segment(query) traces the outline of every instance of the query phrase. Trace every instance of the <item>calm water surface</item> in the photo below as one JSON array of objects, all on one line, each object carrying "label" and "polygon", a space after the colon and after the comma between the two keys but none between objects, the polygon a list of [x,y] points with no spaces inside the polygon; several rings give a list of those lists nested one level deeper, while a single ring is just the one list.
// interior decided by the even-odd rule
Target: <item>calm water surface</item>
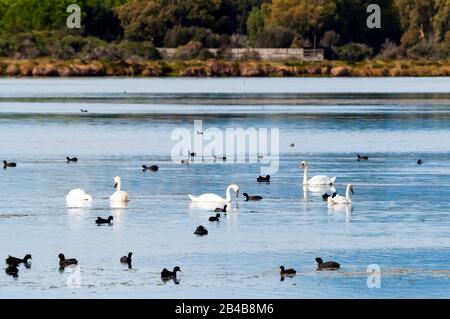
[{"label": "calm water surface", "polygon": [[[267,93],[266,99],[277,93],[355,92],[361,97],[371,93],[450,93],[450,78],[401,79],[230,79],[208,80],[175,79],[141,80],[120,79],[30,80],[0,79],[0,158],[17,162],[19,167],[0,171],[0,257],[34,255],[31,270],[21,266],[18,279],[0,273],[0,297],[5,298],[201,298],[391,298],[450,298],[450,99],[432,103],[426,99],[410,104],[403,102],[338,105],[246,104],[243,98],[239,104],[182,103],[110,102],[122,92],[173,94],[174,98],[181,93]],[[213,163],[209,158],[188,166],[172,162],[170,153],[175,141],[171,140],[173,130],[179,128],[193,129],[193,120],[202,120],[205,128],[280,128],[280,168],[269,184],[257,184],[260,164]],[[337,177],[336,191],[344,193],[346,183],[353,183],[355,192],[352,209],[330,209],[321,199],[321,193],[302,188],[302,172],[297,166],[303,160],[309,160],[310,175],[323,174]],[[211,192],[223,195],[227,184],[238,183],[242,192],[264,196],[262,202],[245,202],[240,198],[219,224],[208,223],[211,211],[192,206],[187,195]],[[69,288],[66,282],[71,273],[59,273],[57,254],[79,259],[81,288]],[[113,192],[113,177],[119,174],[132,201],[124,208],[111,208],[108,198]],[[95,197],[92,206],[83,208],[66,208],[65,195],[72,188],[82,188]],[[368,289],[366,268],[370,263],[381,266],[381,289]],[[342,269],[336,272],[315,272],[314,257],[341,262]],[[177,265],[182,269],[179,284],[159,280],[159,271]],[[280,281],[278,265],[297,268],[298,276]],[[114,226],[97,227],[94,222],[96,217],[114,215]],[[134,252],[133,270],[121,265],[119,258],[130,251]],[[158,173],[143,173],[140,168],[143,163],[160,165]],[[201,238],[192,234],[200,223],[208,227],[209,235]],[[79,164],[66,164],[65,156],[78,156]],[[366,154],[371,158],[366,162],[355,161],[357,153]],[[58,102],[42,101],[42,97],[68,98]],[[109,98],[107,102],[88,100],[92,96]],[[79,113],[80,107],[89,109],[89,113]],[[415,163],[420,158],[426,162],[420,166]]]}]

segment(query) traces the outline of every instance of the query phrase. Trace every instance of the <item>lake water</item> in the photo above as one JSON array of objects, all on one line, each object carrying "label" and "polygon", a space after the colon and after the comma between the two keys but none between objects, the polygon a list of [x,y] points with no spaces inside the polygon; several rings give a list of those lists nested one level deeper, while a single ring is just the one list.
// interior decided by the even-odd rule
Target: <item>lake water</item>
[{"label": "lake water", "polygon": [[[0,273],[0,298],[422,298],[450,298],[450,78],[338,79],[95,79],[0,79],[0,160],[17,161],[17,168],[0,169],[0,257],[34,255],[31,269],[20,267],[18,279]],[[271,184],[258,184],[255,179],[260,173],[261,163],[234,163],[230,156],[225,163],[197,157],[189,167],[171,159],[171,151],[176,143],[171,137],[173,131],[182,128],[190,130],[193,138],[203,138],[194,133],[194,120],[203,120],[203,130],[214,128],[225,134],[227,128],[279,128],[279,170],[271,176]],[[337,177],[336,191],[344,194],[347,183],[353,183],[353,207],[328,208],[318,191],[303,189],[299,162],[308,160],[310,176],[321,174]],[[244,202],[242,195],[218,224],[207,222],[213,212],[191,204],[187,194],[216,193],[223,196],[229,183],[238,183],[240,192],[264,196],[261,202]],[[80,287],[71,288],[66,284],[74,272],[59,272],[57,254],[79,259]],[[89,207],[68,209],[64,196],[73,188],[83,188],[95,198]],[[122,177],[122,188],[130,194],[131,200],[126,207],[112,208],[108,198],[113,192],[113,179],[117,174]],[[342,268],[335,272],[316,272],[314,262],[316,257],[340,262]],[[162,282],[159,276],[161,269],[181,266],[180,283]],[[367,267],[374,264],[381,269],[381,288],[369,288]],[[298,276],[280,281],[279,265],[296,268]],[[97,216],[114,216],[114,226],[97,227],[94,222]],[[133,269],[119,264],[119,258],[130,251],[134,253]],[[142,172],[141,164],[156,164],[161,168],[157,173]],[[210,230],[208,236],[198,237],[192,233],[199,224]],[[78,156],[79,163],[66,164],[65,156]],[[369,161],[356,161],[356,154],[369,155]],[[88,109],[89,113],[80,113],[80,108]],[[419,157],[426,163],[417,166]]]}]

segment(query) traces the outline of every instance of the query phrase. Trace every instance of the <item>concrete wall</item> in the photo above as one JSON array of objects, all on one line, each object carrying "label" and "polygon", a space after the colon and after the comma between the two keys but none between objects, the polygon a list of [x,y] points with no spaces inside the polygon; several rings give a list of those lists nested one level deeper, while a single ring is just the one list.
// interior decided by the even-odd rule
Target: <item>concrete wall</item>
[{"label": "concrete wall", "polygon": [[[230,49],[226,49],[225,55],[237,60],[247,56],[252,56],[256,55],[262,60],[283,60],[292,58],[310,61],[322,61],[324,58],[322,49],[311,50],[307,50],[302,48],[232,48]],[[175,54],[177,49],[171,48],[157,48],[163,57],[172,58]],[[208,49],[212,54],[216,55],[219,49]]]}]

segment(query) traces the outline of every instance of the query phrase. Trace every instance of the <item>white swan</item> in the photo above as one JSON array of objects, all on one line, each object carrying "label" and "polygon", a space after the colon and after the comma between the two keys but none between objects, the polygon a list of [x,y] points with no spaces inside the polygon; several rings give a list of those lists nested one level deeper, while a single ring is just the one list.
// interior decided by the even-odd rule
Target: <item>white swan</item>
[{"label": "white swan", "polygon": [[197,197],[193,196],[194,195],[189,194],[189,198],[190,198],[192,202],[213,202],[218,203],[223,202],[230,203],[231,199],[230,190],[232,190],[236,193],[236,197],[238,197],[239,191],[239,186],[235,184],[232,184],[227,187],[226,192],[226,197],[225,199],[215,194],[209,193],[201,195]]},{"label": "white swan", "polygon": [[327,176],[323,175],[318,175],[314,176],[308,180],[307,176],[308,170],[308,165],[307,161],[302,161],[299,167],[304,170],[303,186],[304,185],[332,185],[335,183],[336,177],[331,178]]},{"label": "white swan", "polygon": [[113,202],[127,202],[129,201],[129,197],[127,192],[121,191],[121,178],[118,176],[117,175],[114,179],[114,187],[116,190],[110,197],[110,201]]},{"label": "white swan", "polygon": [[336,195],[335,197],[328,197],[327,202],[332,205],[337,204],[351,204],[352,202],[350,196],[350,191],[353,195],[353,188],[352,184],[348,184],[346,189],[346,193],[345,197],[340,195]]},{"label": "white swan", "polygon": [[92,202],[92,197],[83,190],[81,189],[72,189],[66,196],[66,201],[69,202]]}]

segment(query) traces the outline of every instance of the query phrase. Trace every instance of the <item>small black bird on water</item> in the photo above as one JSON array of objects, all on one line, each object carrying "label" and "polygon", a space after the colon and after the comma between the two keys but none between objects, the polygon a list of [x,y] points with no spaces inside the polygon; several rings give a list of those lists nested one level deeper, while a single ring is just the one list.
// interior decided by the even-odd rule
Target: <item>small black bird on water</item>
[{"label": "small black bird on water", "polygon": [[19,269],[18,268],[18,264],[16,263],[12,263],[8,265],[8,266],[5,270],[6,274],[7,274],[15,278],[19,277],[18,276]]},{"label": "small black bird on water", "polygon": [[257,182],[270,182],[270,175],[266,175],[266,177],[260,176],[257,178]]},{"label": "small black bird on water", "polygon": [[58,256],[60,260],[59,263],[61,269],[62,269],[67,266],[73,265],[77,265],[78,263],[78,261],[74,258],[69,259],[65,259],[65,258],[64,254],[60,253]]},{"label": "small black bird on water", "polygon": [[80,109],[80,112],[85,113],[89,112],[88,111],[87,109]]},{"label": "small black bird on water", "polygon": [[108,224],[108,225],[112,224],[113,218],[114,220],[113,216],[110,216],[106,219],[99,217],[98,216],[95,222],[97,225]]},{"label": "small black bird on water", "polygon": [[8,162],[4,160],[3,163],[4,164],[3,168],[6,169],[8,167],[17,167],[17,164],[13,162],[8,163]]},{"label": "small black bird on water", "polygon": [[158,171],[159,169],[160,168],[156,165],[152,165],[148,167],[149,166],[143,165],[142,166],[144,172],[148,170],[154,172]]},{"label": "small black bird on water", "polygon": [[292,269],[293,268],[287,269],[286,270],[284,266],[280,266],[280,275],[283,276],[294,276],[296,274],[296,270]]},{"label": "small black bird on water", "polygon": [[227,211],[227,204],[226,206],[225,204],[223,208],[217,208],[213,211],[216,212],[222,212],[226,213]]},{"label": "small black bird on water", "polygon": [[359,161],[364,160],[368,160],[369,159],[368,156],[362,156],[358,154],[357,156],[357,160]]},{"label": "small black bird on water", "polygon": [[179,266],[177,266],[173,268],[173,271],[170,271],[165,268],[162,270],[161,274],[161,278],[164,279],[169,279],[176,278],[176,274],[177,272],[181,272],[181,270]]},{"label": "small black bird on water", "polygon": [[23,259],[15,257],[9,255],[9,257],[5,259],[6,264],[10,265],[13,264],[19,264],[21,263],[28,264],[28,260],[33,258],[32,257],[31,254],[27,254]]},{"label": "small black bird on water", "polygon": [[417,161],[418,166],[419,165],[420,165],[424,163],[424,161],[420,159]]},{"label": "small black bird on water", "polygon": [[126,264],[124,263],[128,264],[131,264],[132,260],[132,257],[133,253],[131,252],[129,252],[127,256],[124,256],[120,258],[120,262]]},{"label": "small black bird on water", "polygon": [[201,225],[199,226],[198,226],[194,233],[195,234],[201,236],[207,235],[208,233],[207,229],[205,228],[203,228],[205,227]]},{"label": "small black bird on water", "polygon": [[217,216],[213,216],[209,217],[209,221],[212,222],[218,222],[220,221],[220,217],[221,217],[219,213],[217,214],[215,215]]},{"label": "small black bird on water", "polygon": [[245,201],[258,201],[263,199],[263,197],[255,195],[252,196],[247,194],[248,193],[243,193],[243,196],[246,197]]},{"label": "small black bird on water", "polygon": [[336,262],[332,261],[323,262],[323,260],[319,257],[315,259],[317,267],[317,270],[336,270],[340,268],[340,264]]},{"label": "small black bird on water", "polygon": [[327,193],[323,194],[322,196],[323,200],[327,201],[325,200],[329,199],[327,198],[331,196],[333,199],[337,194],[337,192],[335,192],[331,195],[330,195]]},{"label": "small black bird on water", "polygon": [[78,162],[78,158],[77,157],[69,158],[71,157],[66,157],[67,161],[67,163],[74,162]]}]

